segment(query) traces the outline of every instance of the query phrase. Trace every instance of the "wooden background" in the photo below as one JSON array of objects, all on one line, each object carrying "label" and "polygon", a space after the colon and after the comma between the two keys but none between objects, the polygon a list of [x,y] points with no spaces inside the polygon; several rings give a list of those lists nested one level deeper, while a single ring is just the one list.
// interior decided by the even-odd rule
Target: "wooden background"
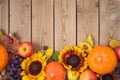
[{"label": "wooden background", "polygon": [[54,47],[57,50],[61,50],[65,47],[69,45],[78,45],[79,41],[82,41],[86,39],[86,38],[89,33],[93,36],[95,44],[96,45],[108,45],[108,43],[110,38],[114,38],[118,40],[120,40],[120,0],[0,0],[0,30],[1,30],[6,34],[11,33],[15,33],[20,40],[21,42],[26,41],[32,42],[37,50],[41,49],[43,45],[46,45],[50,47]]}]

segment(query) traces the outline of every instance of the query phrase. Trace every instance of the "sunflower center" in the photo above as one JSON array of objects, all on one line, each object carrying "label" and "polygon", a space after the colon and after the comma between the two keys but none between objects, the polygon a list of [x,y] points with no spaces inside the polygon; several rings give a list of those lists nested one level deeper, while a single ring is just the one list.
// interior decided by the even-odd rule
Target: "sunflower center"
[{"label": "sunflower center", "polygon": [[29,70],[32,75],[36,75],[40,73],[42,69],[42,64],[38,61],[34,61],[30,64],[29,69]]},{"label": "sunflower center", "polygon": [[71,68],[76,68],[80,63],[80,59],[78,55],[74,54],[71,54],[67,59],[66,61],[67,65],[71,65],[73,67]]}]

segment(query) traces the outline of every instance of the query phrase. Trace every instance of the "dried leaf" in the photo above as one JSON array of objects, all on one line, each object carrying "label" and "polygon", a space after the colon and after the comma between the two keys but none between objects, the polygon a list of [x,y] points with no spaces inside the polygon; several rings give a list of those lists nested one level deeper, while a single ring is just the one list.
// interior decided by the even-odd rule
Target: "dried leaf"
[{"label": "dried leaf", "polygon": [[109,44],[110,47],[114,49],[115,47],[120,46],[120,42],[119,41],[114,39],[110,39]]},{"label": "dried leaf", "polygon": [[16,53],[17,51],[18,46],[19,44],[19,40],[12,34],[7,35],[9,36],[3,35],[0,41],[0,44],[4,45],[9,53]]},{"label": "dried leaf", "polygon": [[0,39],[1,39],[3,34],[1,30],[0,33]]}]

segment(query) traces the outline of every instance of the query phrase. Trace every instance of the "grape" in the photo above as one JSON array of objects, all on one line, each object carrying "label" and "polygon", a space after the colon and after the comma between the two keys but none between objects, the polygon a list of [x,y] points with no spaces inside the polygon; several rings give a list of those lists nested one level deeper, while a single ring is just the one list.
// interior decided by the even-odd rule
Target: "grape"
[{"label": "grape", "polygon": [[21,63],[23,59],[21,58],[19,58],[19,60]]},{"label": "grape", "polygon": [[20,67],[18,70],[19,74],[22,70]]},{"label": "grape", "polygon": [[102,79],[105,80],[113,80],[112,76],[110,74],[106,74],[102,76]]},{"label": "grape", "polygon": [[15,59],[19,59],[19,55],[15,55]]},{"label": "grape", "polygon": [[13,70],[12,71],[16,73],[17,72],[17,68],[13,68]]},{"label": "grape", "polygon": [[7,66],[6,68],[6,72],[10,72],[10,66]]},{"label": "grape", "polygon": [[9,74],[11,77],[14,76],[14,72],[11,71]]},{"label": "grape", "polygon": [[8,77],[6,77],[6,80],[10,80],[10,78]]},{"label": "grape", "polygon": [[47,50],[48,48],[49,47],[44,45],[42,48],[43,50]]},{"label": "grape", "polygon": [[18,60],[15,60],[14,63],[17,64],[19,63]]},{"label": "grape", "polygon": [[12,62],[11,67],[15,67],[15,64],[13,63]]},{"label": "grape", "polygon": [[14,57],[9,63],[6,68],[6,71],[7,75],[5,80],[23,80],[20,78],[22,78],[20,74],[22,70],[21,66],[20,65],[24,58],[23,58],[17,54],[15,54]]}]

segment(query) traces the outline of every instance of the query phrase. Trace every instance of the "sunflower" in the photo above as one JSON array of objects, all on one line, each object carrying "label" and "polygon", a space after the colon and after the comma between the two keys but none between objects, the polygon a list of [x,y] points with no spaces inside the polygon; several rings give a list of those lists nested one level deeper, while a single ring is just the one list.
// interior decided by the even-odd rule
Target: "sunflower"
[{"label": "sunflower", "polygon": [[46,76],[44,70],[44,69],[46,65],[46,61],[45,58],[47,57],[43,56],[44,55],[40,52],[36,53],[35,52],[32,56],[25,59],[23,61],[21,64],[21,66],[23,70],[21,73],[22,77],[23,75],[22,80],[44,80],[45,76]]},{"label": "sunflower", "polygon": [[72,71],[79,72],[83,72],[87,67],[88,66],[87,61],[86,54],[83,52],[85,51],[80,48],[76,46],[71,47],[73,46],[69,46],[67,47],[62,51],[60,53],[59,57],[59,61],[63,64],[66,69],[71,69]]}]

